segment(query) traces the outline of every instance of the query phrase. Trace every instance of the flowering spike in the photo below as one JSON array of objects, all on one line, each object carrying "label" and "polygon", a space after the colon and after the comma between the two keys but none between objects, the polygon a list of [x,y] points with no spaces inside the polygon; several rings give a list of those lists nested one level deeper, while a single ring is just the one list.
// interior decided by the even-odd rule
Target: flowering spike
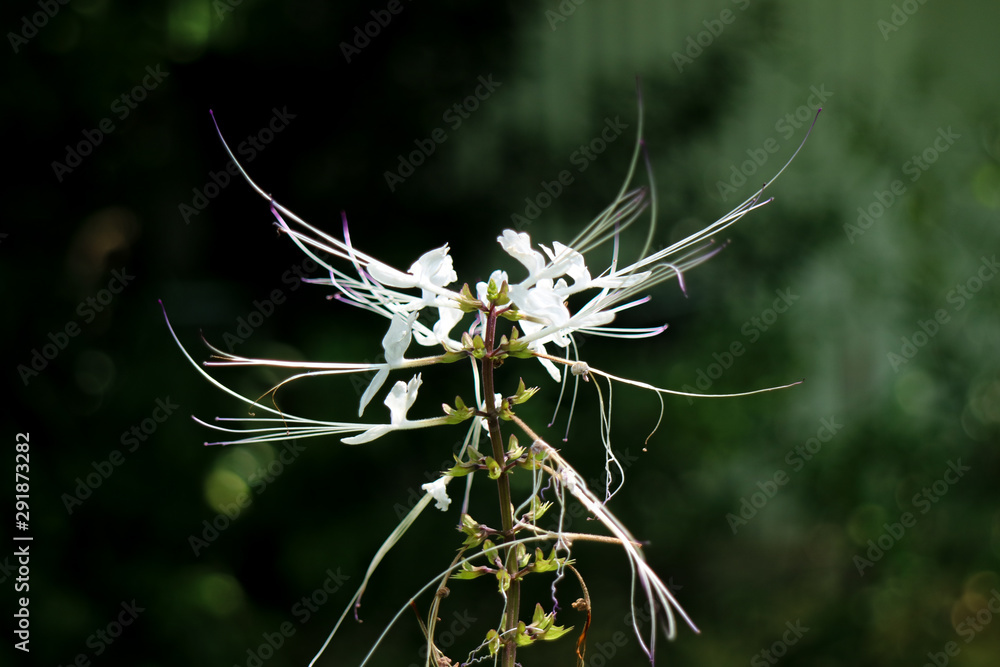
[{"label": "flowering spike", "polygon": [[[639,608],[635,595],[641,590],[653,619],[647,641],[632,621],[643,649],[653,658],[659,620],[666,620],[669,638],[675,634],[675,612],[693,625],[668,589],[647,563],[638,542],[605,505],[611,496],[612,465],[623,471],[610,446],[611,394],[606,401],[596,377],[637,386],[657,393],[663,410],[662,394],[692,395],[622,378],[593,368],[578,358],[577,334],[631,339],[662,334],[667,325],[632,328],[613,325],[618,313],[648,303],[650,288],[676,278],[683,294],[688,295],[685,272],[717,254],[723,246],[712,238],[771,200],[761,198],[773,179],[723,217],[670,246],[651,252],[658,204],[643,128],[642,103],[632,160],[616,197],[569,243],[535,244],[527,233],[506,229],[496,238],[501,247],[518,265],[518,280],[511,281],[504,269],[493,270],[486,281],[451,287],[459,279],[447,244],[424,252],[403,272],[353,246],[345,211],[339,238],[307,223],[253,182],[215,126],[239,173],[267,203],[279,231],[327,271],[329,277],[305,281],[334,289],[334,299],[389,320],[382,342],[384,363],[307,363],[248,359],[208,346],[215,356],[204,366],[262,365],[299,370],[269,391],[274,408],[241,396],[218,382],[181,349],[203,377],[267,416],[216,420],[254,422],[254,427],[240,429],[198,421],[218,431],[239,434],[239,438],[211,444],[266,442],[336,434],[348,445],[367,443],[391,432],[469,421],[469,431],[454,466],[421,488],[426,492],[372,561],[368,574],[432,499],[443,512],[451,505],[446,486],[453,477],[468,477],[459,530],[466,534],[463,549],[482,549],[469,558],[458,558],[440,576],[439,593],[448,578],[467,579],[494,574],[505,601],[504,621],[474,653],[503,654],[503,665],[515,665],[516,647],[559,637],[569,629],[555,625],[557,601],[550,614],[536,604],[530,625],[519,619],[520,580],[529,573],[556,572],[557,583],[570,563],[572,541],[583,536],[562,531],[567,492],[607,529],[626,552],[633,577],[633,612]],[[513,410],[539,391],[520,380],[512,397],[497,393],[494,371],[507,359],[534,357],[557,383],[574,376],[574,405],[580,377],[599,390],[599,433],[604,446],[608,485],[603,502],[588,489],[581,476],[552,448],[529,429]],[[373,374],[359,401],[359,417],[378,395],[389,411],[389,422],[375,424],[322,421],[290,415],[277,408],[276,390],[300,377],[363,373]],[[392,371],[469,359],[476,397],[469,405],[456,396],[453,407],[443,402],[441,415],[426,419],[408,418],[423,381],[420,372],[383,390]],[[497,482],[501,504],[502,531],[478,523],[467,513],[473,472],[480,469]],[[648,211],[651,215],[641,254],[629,265],[620,264],[620,235]],[[512,498],[508,475],[515,465],[531,470],[532,492],[521,501]],[[433,643],[440,594],[435,597],[426,626],[429,662],[446,660]],[[610,240],[614,243],[609,266],[589,268],[584,254]],[[500,421],[513,421],[533,439],[527,449],[512,434],[504,451]],[[562,509],[558,531],[542,530],[536,522],[555,503]],[[407,359],[410,343],[444,350],[437,356]],[[631,185],[641,159],[648,174],[649,187]],[[539,547],[531,557],[526,542],[555,542],[547,558]],[[474,448],[488,429],[492,456],[484,456]],[[519,323],[506,334],[496,329],[500,317]],[[474,565],[469,561],[485,557],[489,565]],[[571,351],[562,355],[550,353],[553,347]],[[468,663],[483,661],[483,655],[473,655]]]}]

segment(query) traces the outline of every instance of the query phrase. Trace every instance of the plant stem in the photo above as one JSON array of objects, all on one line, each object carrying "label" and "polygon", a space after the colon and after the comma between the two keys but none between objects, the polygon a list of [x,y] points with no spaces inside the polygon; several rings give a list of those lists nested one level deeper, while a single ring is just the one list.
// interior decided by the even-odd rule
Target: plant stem
[{"label": "plant stem", "polygon": [[[493,457],[502,467],[505,463],[505,451],[502,438],[499,415],[495,400],[494,377],[493,378],[496,323],[496,307],[491,305],[487,318],[484,341],[487,353],[482,362],[482,372],[488,428],[492,445]],[[507,597],[507,604],[504,625],[504,638],[502,661],[503,667],[515,667],[516,649],[514,634],[519,618],[520,582],[515,577],[518,570],[515,547],[509,546],[505,548],[506,570],[511,577]],[[502,524],[505,541],[510,542],[514,537],[513,510],[508,473],[505,469],[497,479]]]}]

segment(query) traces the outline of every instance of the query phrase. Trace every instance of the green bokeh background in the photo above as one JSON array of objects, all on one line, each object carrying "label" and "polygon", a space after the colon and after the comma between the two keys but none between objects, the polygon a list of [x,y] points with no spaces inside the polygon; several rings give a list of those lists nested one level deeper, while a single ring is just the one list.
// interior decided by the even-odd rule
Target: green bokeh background
[{"label": "green bokeh background", "polygon": [[[535,241],[567,240],[615,196],[631,158],[636,115],[634,78],[640,76],[660,216],[654,244],[661,247],[720,217],[773,176],[804,137],[814,91],[824,91],[823,112],[804,150],[768,191],[775,200],[720,236],[726,251],[687,276],[687,299],[671,282],[625,322],[671,327],[653,340],[582,339],[581,358],[609,372],[678,390],[711,375],[710,393],[739,392],[806,379],[796,388],[733,400],[666,398],[663,422],[642,451],[660,409],[654,395],[616,387],[613,440],[630,462],[625,486],[609,505],[649,545],[648,556],[702,630],[659,645],[658,665],[765,665],[764,648],[788,665],[922,665],[955,642],[948,665],[994,666],[1000,654],[1000,626],[987,605],[1000,586],[998,285],[988,267],[1000,238],[999,6],[994,2],[687,2],[400,3],[402,10],[347,62],[342,48],[387,2],[111,2],[73,0],[33,34],[23,28],[38,3],[6,3],[1,112],[7,169],[0,247],[9,392],[2,437],[31,433],[31,654],[13,652],[17,664],[69,665],[82,654],[96,665],[239,665],[285,622],[296,630],[264,665],[304,665],[318,649],[398,515],[455,450],[459,427],[390,436],[360,448],[314,439],[209,546],[195,553],[189,541],[282,450],[269,447],[203,448],[211,433],[188,418],[241,415],[246,408],[201,379],[170,338],[156,299],[163,300],[182,341],[197,359],[208,357],[198,330],[217,345],[274,289],[286,300],[235,351],[248,355],[336,361],[376,360],[386,323],[286,278],[303,257],[273,229],[266,203],[235,179],[194,217],[180,211],[227,162],[207,112],[211,109],[234,144],[266,127],[277,108],[295,116],[247,166],[263,188],[314,224],[338,234],[346,210],[354,244],[403,269],[426,250],[450,243],[461,281],[480,281],[499,265],[520,276],[493,240],[564,169],[575,179],[526,229]],[[456,501],[447,515],[429,509],[383,565],[366,595],[361,626],[351,622],[318,664],[357,665],[390,616],[429,576],[446,566],[458,544]],[[647,664],[628,625],[628,562],[615,547],[581,545],[574,551],[595,603],[588,665]],[[441,618],[477,618],[447,652],[460,661],[494,622],[500,602],[489,582],[455,582]],[[356,415],[357,384],[342,379],[305,381],[282,396],[303,412],[345,421]],[[591,480],[602,476],[596,394],[585,384],[563,452]],[[499,376],[512,390],[519,375],[544,389],[525,412],[538,428],[549,421],[559,388],[532,362],[510,363]],[[414,416],[427,415],[470,384],[459,366],[428,369]],[[377,665],[420,665],[420,628],[407,613],[372,660]],[[448,137],[407,181],[390,190],[384,174],[439,126]],[[82,331],[26,386],[18,369],[71,321]],[[107,117],[115,127],[72,172],[57,178],[52,165]],[[580,173],[573,153],[599,135],[609,118],[629,127]],[[68,513],[65,497],[117,449],[124,462]],[[456,128],[442,114],[475,91],[480,75],[501,85]],[[131,453],[120,439],[152,415],[158,399],[180,407]],[[90,322],[78,307],[107,287],[116,268],[136,277]],[[521,653],[522,664],[575,665],[572,639]],[[217,375],[248,396],[261,395],[280,375],[240,369]],[[141,82],[148,66],[168,73],[123,119],[112,102]],[[294,605],[322,586],[330,571],[348,579],[304,624]],[[109,646],[93,638],[132,599],[145,611]],[[10,546],[2,548],[6,628],[13,624],[15,574]],[[482,478],[472,499],[475,518],[496,525],[494,494]],[[939,482],[933,505],[914,498],[960,460],[970,470],[953,484]],[[843,426],[800,466],[790,451],[817,443],[823,419]],[[743,526],[728,520],[763,487],[775,492]],[[574,583],[566,581],[560,622],[581,626]],[[856,562],[880,538],[891,547],[861,573]],[[810,629],[785,651],[780,644],[787,622]],[[916,519],[897,540],[885,533],[907,511]],[[923,343],[905,363],[893,362],[905,339]],[[779,291],[798,297],[783,314],[770,311]],[[938,314],[942,322],[930,338],[917,333]],[[546,433],[560,442],[566,411]],[[958,137],[938,154],[938,132]],[[641,231],[621,247],[634,256]],[[858,207],[876,216],[860,228]],[[525,600],[549,598],[543,585]]]}]

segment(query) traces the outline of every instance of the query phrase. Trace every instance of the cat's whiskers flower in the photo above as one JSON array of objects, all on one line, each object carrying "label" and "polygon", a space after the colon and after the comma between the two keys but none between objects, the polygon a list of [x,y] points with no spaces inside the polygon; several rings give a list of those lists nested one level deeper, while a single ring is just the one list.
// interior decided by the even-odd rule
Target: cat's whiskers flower
[{"label": "cat's whiskers flower", "polygon": [[[334,299],[384,317],[389,323],[381,342],[384,362],[306,362],[248,358],[207,345],[214,355],[204,367],[261,366],[298,370],[263,394],[272,398],[286,384],[309,378],[353,374],[373,375],[359,402],[358,417],[381,391],[392,372],[467,359],[471,363],[475,401],[442,406],[443,415],[420,419],[408,417],[423,382],[421,372],[392,384],[382,403],[389,409],[388,423],[340,422],[300,417],[241,395],[214,378],[184,350],[168,320],[168,329],[187,359],[206,380],[251,407],[248,417],[217,418],[215,423],[197,422],[234,438],[209,444],[256,443],[335,435],[348,445],[366,444],[393,432],[471,421],[456,467],[435,481],[422,485],[425,495],[403,520],[376,555],[354,600],[355,604],[378,563],[432,499],[443,512],[451,504],[445,488],[455,474],[469,474],[462,511],[467,516],[473,470],[486,469],[500,482],[502,511],[528,512],[528,524],[503,513],[506,528],[500,546],[490,545],[495,564],[497,548],[515,556],[514,545],[550,539],[565,556],[556,570],[560,580],[574,539],[592,538],[621,545],[628,557],[632,580],[632,625],[643,649],[652,661],[661,622],[669,639],[676,635],[676,613],[698,632],[669,589],[647,563],[641,545],[606,505],[624,482],[624,469],[611,447],[611,388],[614,381],[655,392],[661,404],[655,432],[663,418],[665,394],[702,396],[625,378],[593,368],[579,358],[577,334],[627,339],[654,337],[668,325],[634,327],[612,326],[618,314],[648,303],[650,289],[675,277],[686,296],[685,272],[715,256],[724,246],[711,238],[771,200],[760,200],[766,185],[723,217],[667,247],[649,253],[656,224],[657,201],[642,136],[642,115],[640,110],[638,139],[630,168],[616,198],[570,243],[533,244],[529,234],[505,229],[496,241],[528,274],[518,282],[511,282],[505,269],[492,270],[489,280],[457,290],[450,288],[458,279],[447,244],[424,253],[403,272],[354,247],[345,214],[341,239],[311,225],[278,202],[251,180],[219,132],[224,146],[244,179],[268,202],[277,227],[330,276],[303,280],[334,289]],[[534,356],[557,382],[574,376],[574,404],[579,380],[593,378],[598,393],[601,443],[605,451],[606,488],[603,502],[587,485],[580,474],[517,416],[512,407],[529,399],[538,388],[526,389],[522,381],[514,397],[498,393],[492,372],[507,359]],[[607,529],[611,538],[563,531],[567,492]],[[519,635],[516,613],[476,650],[498,650],[502,640],[508,665],[515,662],[511,632],[520,640],[541,638],[542,626],[535,625],[536,636]],[[649,210],[649,229],[638,259],[630,263],[620,261],[620,235]],[[561,507],[558,530],[544,532],[534,522],[546,474]],[[514,466],[527,464],[532,470],[532,494],[517,506],[504,477]],[[528,455],[512,438],[505,456],[500,435],[500,419],[514,421],[533,441]],[[607,241],[613,241],[610,263],[599,272],[587,266],[586,255]],[[629,188],[640,154],[646,161],[651,187]],[[442,346],[441,354],[410,359],[405,356],[412,341],[427,347]],[[483,457],[474,447],[483,428],[490,433],[493,457]],[[509,339],[496,328],[501,316],[515,321],[519,331],[509,331]],[[635,618],[645,605],[652,616],[648,636]],[[507,585],[522,574],[508,562],[496,572],[507,575]],[[458,566],[467,564],[472,557],[457,560],[441,576],[442,587]],[[500,577],[500,593],[516,612],[517,594],[510,596]],[[455,339],[451,332],[469,314],[473,322]],[[574,359],[548,354],[549,343],[565,349]],[[426,308],[438,311],[433,325],[418,319]],[[515,539],[518,529],[530,527],[535,537]],[[744,396],[787,386],[717,396]],[[352,267],[354,275],[334,265],[336,259]],[[607,401],[597,378],[608,381]],[[433,648],[433,629],[427,639]]]}]

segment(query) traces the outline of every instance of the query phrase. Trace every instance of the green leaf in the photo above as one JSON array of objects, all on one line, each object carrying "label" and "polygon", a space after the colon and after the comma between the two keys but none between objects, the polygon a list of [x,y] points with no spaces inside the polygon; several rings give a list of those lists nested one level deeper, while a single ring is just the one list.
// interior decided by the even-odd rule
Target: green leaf
[{"label": "green leaf", "polygon": [[539,391],[539,387],[526,388],[523,379],[520,379],[517,390],[513,398],[513,402],[515,405],[524,403],[534,396]]},{"label": "green leaf", "polygon": [[508,310],[503,311],[500,316],[511,321],[517,321],[525,318],[520,311],[515,306],[511,306]]},{"label": "green leaf", "polygon": [[524,544],[522,543],[517,545],[516,550],[516,556],[518,567],[522,568],[526,566],[530,559],[530,556],[527,552]]},{"label": "green leaf", "polygon": [[523,621],[519,621],[515,636],[515,642],[518,647],[523,647],[531,645],[535,641],[534,637],[527,633],[527,629]]},{"label": "green leaf", "polygon": [[525,450],[518,445],[518,441],[515,435],[511,433],[509,440],[507,454],[507,459],[508,461],[520,459],[523,455]]},{"label": "green leaf", "polygon": [[566,558],[557,558],[555,554],[557,550],[553,546],[548,558],[544,558],[540,548],[536,548],[535,555],[535,561],[532,566],[532,572],[541,572],[556,571],[562,565],[566,563]]},{"label": "green leaf", "polygon": [[467,547],[476,547],[480,545],[485,538],[485,533],[477,522],[469,514],[462,514],[461,523],[459,530],[468,536],[462,544]]},{"label": "green leaf", "polygon": [[491,574],[495,572],[495,570],[487,566],[473,566],[467,561],[462,564],[462,570],[452,574],[450,578],[462,580],[471,580],[487,574]]},{"label": "green leaf", "polygon": [[466,467],[465,464],[460,463],[447,470],[446,474],[453,477],[462,477],[467,475],[474,471],[474,468]]},{"label": "green leaf", "polygon": [[534,640],[552,641],[564,635],[572,630],[572,626],[568,627],[554,625],[555,612],[545,614],[543,609],[540,604],[536,604],[531,625],[526,629],[526,633],[530,634]]},{"label": "green leaf", "polygon": [[495,656],[500,648],[500,638],[498,634],[495,630],[491,629],[486,636],[486,641],[490,651],[491,656]]},{"label": "green leaf", "polygon": [[574,626],[564,627],[566,626],[553,626],[549,627],[541,636],[537,637],[544,641],[553,641],[572,631]]},{"label": "green leaf", "polygon": [[510,586],[511,582],[511,577],[506,569],[501,568],[496,571],[496,575],[498,582],[498,588],[501,593],[506,593]]},{"label": "green leaf", "polygon": [[452,454],[456,464],[445,473],[454,477],[460,477],[465,476],[479,469],[479,464],[471,460],[463,462],[457,457],[459,456]]},{"label": "green leaf", "polygon": [[544,462],[547,457],[547,453],[543,450],[536,450],[533,446],[532,449],[525,461],[517,463],[518,466],[530,470],[537,469],[542,462]]},{"label": "green leaf", "polygon": [[508,294],[509,288],[507,283],[505,280],[498,288],[494,280],[491,279],[487,287],[487,297],[492,304],[501,307],[507,305],[510,301]]},{"label": "green leaf", "polygon": [[484,554],[489,561],[496,562],[498,557],[496,545],[490,539],[484,539],[482,542],[482,546]]},{"label": "green leaf", "polygon": [[460,293],[460,298],[456,299],[460,309],[464,312],[476,312],[484,309],[482,304],[472,292],[467,282],[465,283]]},{"label": "green leaf", "polygon": [[532,621],[532,625],[540,628],[541,630],[540,624],[545,620],[545,614],[543,609],[540,603],[536,603],[536,606],[533,613]]},{"label": "green leaf", "polygon": [[502,468],[496,460],[491,457],[486,457],[485,461],[490,479],[497,480],[503,472]]},{"label": "green leaf", "polygon": [[549,501],[543,503],[537,495],[532,499],[531,510],[531,518],[536,521],[546,513],[551,507],[553,503]]}]

